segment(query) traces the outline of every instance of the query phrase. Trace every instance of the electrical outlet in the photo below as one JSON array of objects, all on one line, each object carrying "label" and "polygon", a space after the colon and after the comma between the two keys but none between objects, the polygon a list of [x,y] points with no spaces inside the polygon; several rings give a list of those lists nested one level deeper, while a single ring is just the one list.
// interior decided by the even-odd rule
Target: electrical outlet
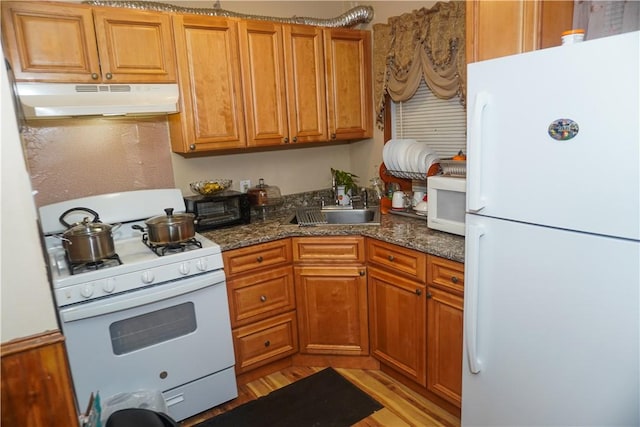
[{"label": "electrical outlet", "polygon": [[240,191],[243,193],[249,192],[248,191],[251,186],[251,181],[249,180],[241,180],[240,183]]}]

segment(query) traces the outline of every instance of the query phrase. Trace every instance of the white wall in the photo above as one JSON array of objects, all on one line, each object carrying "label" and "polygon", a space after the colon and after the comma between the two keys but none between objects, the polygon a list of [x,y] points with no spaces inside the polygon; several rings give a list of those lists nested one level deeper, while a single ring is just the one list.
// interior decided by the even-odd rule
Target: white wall
[{"label": "white wall", "polygon": [[0,342],[5,342],[12,339],[36,334],[48,330],[58,329],[42,250],[40,244],[36,210],[31,192],[31,187],[23,155],[11,93],[6,71],[4,66],[0,66],[1,138],[0,142],[1,172],[0,246],[0,295],[1,321]]}]

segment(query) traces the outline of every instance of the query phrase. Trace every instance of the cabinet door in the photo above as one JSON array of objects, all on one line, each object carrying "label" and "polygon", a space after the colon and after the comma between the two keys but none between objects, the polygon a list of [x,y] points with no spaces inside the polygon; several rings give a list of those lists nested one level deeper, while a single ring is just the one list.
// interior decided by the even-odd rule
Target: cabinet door
[{"label": "cabinet door", "polygon": [[280,24],[270,22],[254,21],[240,21],[239,30],[240,48],[244,93],[244,103],[246,112],[247,140],[247,146],[268,146],[288,143],[287,114],[284,62],[282,39],[282,28]]},{"label": "cabinet door", "polygon": [[173,19],[179,75],[180,95],[180,113],[169,115],[172,148],[174,152],[189,153],[245,147],[244,119],[238,53],[237,25],[235,21],[217,17],[186,15],[177,15]]},{"label": "cabinet door", "polygon": [[366,271],[364,266],[299,266],[294,268],[297,310],[301,353],[314,354],[349,355],[357,356],[369,354]]},{"label": "cabinet door", "polygon": [[373,131],[371,57],[371,37],[370,32],[357,30],[343,29],[324,29],[325,59],[327,85],[328,119],[329,134],[331,140],[342,140],[370,138]]},{"label": "cabinet door", "polygon": [[291,143],[319,142],[328,140],[327,125],[325,76],[322,29],[317,27],[296,25],[283,25],[284,53],[284,61],[286,66],[289,137]]},{"label": "cabinet door", "polygon": [[428,362],[427,373],[427,389],[457,406],[461,407],[463,324],[463,298],[453,293],[429,286],[427,290],[427,310],[428,314],[427,327],[427,358]]},{"label": "cabinet door", "polygon": [[561,33],[565,30],[572,28],[573,20],[573,1],[560,1],[524,0],[502,1],[471,0],[466,2],[466,55],[468,63],[521,53],[547,47],[557,46],[561,44]]},{"label": "cabinet door", "polygon": [[176,64],[170,15],[156,12],[137,11],[129,9],[107,8],[97,8],[93,10],[103,82],[110,83],[176,83]]},{"label": "cabinet door", "polygon": [[369,306],[372,354],[384,364],[406,376],[422,386],[426,386],[426,310],[425,285],[399,276],[374,267],[369,267]]},{"label": "cabinet door", "polygon": [[91,8],[83,5],[63,4],[50,5],[41,3],[21,2],[2,2],[2,27],[5,46],[5,53],[10,59],[15,77],[17,81],[71,82],[75,83],[92,82],[100,78],[100,64]]}]

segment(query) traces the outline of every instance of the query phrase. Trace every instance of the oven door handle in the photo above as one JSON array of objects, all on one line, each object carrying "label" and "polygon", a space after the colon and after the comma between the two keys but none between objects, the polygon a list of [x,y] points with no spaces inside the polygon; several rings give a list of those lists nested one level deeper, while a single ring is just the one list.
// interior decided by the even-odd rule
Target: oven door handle
[{"label": "oven door handle", "polygon": [[218,271],[207,273],[173,282],[167,283],[150,288],[139,290],[135,292],[118,295],[96,301],[60,309],[60,317],[63,322],[70,322],[102,315],[116,312],[149,304],[186,294],[211,286],[219,284],[226,285],[224,271],[218,269]]}]

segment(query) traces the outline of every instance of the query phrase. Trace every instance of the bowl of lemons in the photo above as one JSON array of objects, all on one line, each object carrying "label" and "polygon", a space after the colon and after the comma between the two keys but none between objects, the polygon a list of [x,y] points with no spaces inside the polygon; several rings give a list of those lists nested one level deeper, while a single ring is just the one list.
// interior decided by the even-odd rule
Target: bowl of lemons
[{"label": "bowl of lemons", "polygon": [[198,181],[190,183],[190,187],[193,192],[205,196],[209,196],[217,194],[222,192],[226,190],[230,187],[232,183],[232,179],[215,179],[209,180]]}]

